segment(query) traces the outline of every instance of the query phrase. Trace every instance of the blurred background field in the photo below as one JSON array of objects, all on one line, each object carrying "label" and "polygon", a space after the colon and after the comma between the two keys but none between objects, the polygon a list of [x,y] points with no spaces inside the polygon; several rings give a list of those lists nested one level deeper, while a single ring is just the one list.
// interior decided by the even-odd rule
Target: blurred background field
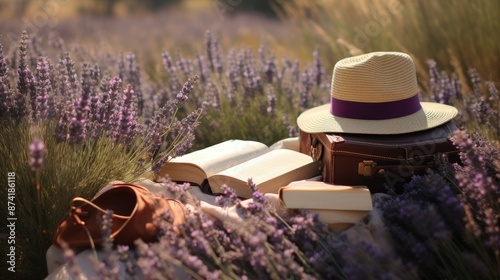
[{"label": "blurred background field", "polygon": [[426,60],[433,58],[445,70],[456,72],[465,80],[468,68],[475,67],[485,80],[499,81],[500,77],[499,63],[500,43],[497,35],[500,25],[495,15],[500,9],[500,1],[475,1],[453,0],[449,1],[363,0],[350,1],[334,0],[307,1],[303,0],[260,0],[256,1],[240,0],[154,0],[140,1],[124,0],[86,1],[64,0],[0,0],[1,33],[5,36],[14,34],[18,35],[23,27],[35,32],[53,30],[65,39],[95,46],[97,42],[109,44],[108,49],[142,50],[148,52],[166,48],[178,47],[191,51],[197,50],[202,43],[201,36],[206,29],[222,33],[225,47],[236,44],[242,44],[257,47],[264,38],[273,44],[275,51],[301,58],[312,52],[316,45],[321,45],[321,51],[328,63],[327,70],[340,58],[362,52],[381,50],[392,50],[408,52],[416,59],[422,80],[426,80]]},{"label": "blurred background field", "polygon": [[[490,81],[497,85],[500,80],[499,60],[500,40],[497,35],[500,25],[494,14],[500,10],[500,2],[491,0],[477,2],[458,0],[447,1],[363,0],[349,1],[331,0],[307,1],[261,0],[257,1],[239,0],[176,0],[164,1],[158,0],[138,1],[126,0],[86,1],[64,0],[0,0],[0,12],[2,41],[6,49],[12,53],[23,29],[46,43],[51,38],[61,38],[65,43],[66,51],[70,51],[74,59],[102,61],[111,55],[134,53],[146,75],[145,79],[152,79],[155,83],[164,84],[164,68],[159,57],[163,51],[188,57],[205,54],[205,32],[209,29],[219,42],[222,55],[227,55],[232,48],[250,48],[257,56],[259,47],[265,46],[274,53],[277,65],[283,66],[284,58],[299,61],[301,68],[312,64],[314,50],[318,50],[326,76],[330,76],[334,65],[338,60],[348,56],[374,51],[402,51],[410,54],[416,62],[420,85],[425,97],[430,95],[431,87],[428,60],[433,59],[437,64],[437,69],[456,76],[464,92],[470,92],[473,88],[469,71],[474,68],[482,81]],[[285,134],[281,133],[265,142],[271,142]],[[210,144],[222,138],[216,138],[203,144]],[[291,123],[295,120],[292,112]],[[231,137],[245,136],[236,134]]]}]

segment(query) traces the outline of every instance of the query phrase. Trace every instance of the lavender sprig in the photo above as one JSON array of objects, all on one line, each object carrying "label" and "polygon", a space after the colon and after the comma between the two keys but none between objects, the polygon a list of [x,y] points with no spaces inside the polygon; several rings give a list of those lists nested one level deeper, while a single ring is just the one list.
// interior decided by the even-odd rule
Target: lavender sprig
[{"label": "lavender sprig", "polygon": [[140,68],[138,62],[137,64],[137,59],[134,53],[127,54],[128,66],[128,83],[132,85],[132,88],[135,94],[135,97],[137,101],[137,115],[142,117],[144,106],[144,98],[142,90],[142,84],[140,74]]},{"label": "lavender sprig", "polygon": [[198,80],[198,76],[196,75],[192,77],[188,79],[188,80],[183,86],[176,96],[175,102],[175,106],[178,108],[184,105],[185,103],[188,99],[188,94],[194,89],[194,85],[197,81]]},{"label": "lavender sprig", "polygon": [[207,55],[207,59],[210,67],[211,72],[215,72],[214,60],[213,47],[212,36],[210,30],[207,30],[205,33],[205,47]]},{"label": "lavender sprig", "polygon": [[276,58],[272,57],[271,58],[267,60],[264,69],[264,73],[266,77],[266,79],[268,83],[272,83],[277,79],[279,78],[275,59]]},{"label": "lavender sprig", "polygon": [[66,75],[66,80],[69,85],[68,89],[67,87],[68,92],[67,96],[70,98],[76,97],[78,93],[79,89],[78,77],[76,71],[74,63],[70,56],[68,51],[65,56],[63,60],[60,61],[60,64],[65,67],[64,75]]},{"label": "lavender sprig", "polygon": [[[4,53],[4,48],[2,43],[0,43],[0,77],[5,77],[8,75],[9,71],[9,67],[7,61],[7,59]],[[1,41],[2,37],[0,34],[0,39]]]},{"label": "lavender sprig", "polygon": [[125,145],[131,145],[133,140],[137,133],[137,119],[136,112],[134,108],[135,97],[134,92],[131,85],[127,85],[126,90],[125,88],[121,106],[119,111],[118,122],[118,129],[115,131],[114,138],[118,141]]},{"label": "lavender sprig", "polygon": [[314,71],[316,86],[321,86],[323,80],[325,75],[323,66],[322,65],[319,50],[318,46],[315,51],[313,53],[315,65]]},{"label": "lavender sprig", "polygon": [[[6,117],[10,115],[9,111],[12,105],[12,92],[10,86],[9,75],[8,77],[9,72],[9,68],[5,54],[4,53],[3,46],[0,42],[0,118]],[[0,38],[1,40],[1,35]]]},{"label": "lavender sprig", "polygon": [[181,54],[180,49],[177,49],[176,53],[177,59],[177,67],[184,75],[185,79],[187,79],[191,76],[192,76],[193,71],[193,67],[190,60],[186,60]]},{"label": "lavender sprig", "polygon": [[36,171],[37,170],[41,169],[43,166],[44,161],[45,157],[47,151],[46,150],[45,144],[40,140],[36,139],[31,142],[29,146],[30,156],[29,164],[32,170]]},{"label": "lavender sprig", "polygon": [[164,67],[168,75],[169,80],[170,84],[170,88],[171,92],[175,92],[179,90],[181,88],[180,83],[177,77],[176,72],[177,71],[173,61],[172,60],[168,52],[166,51],[162,53]]},{"label": "lavender sprig", "polygon": [[23,31],[20,42],[19,47],[19,58],[17,74],[18,73],[17,93],[15,97],[13,109],[11,111],[14,118],[18,118],[22,117],[27,114],[26,98],[29,97],[31,101],[32,110],[34,113],[33,107],[35,104],[36,93],[34,77],[33,76],[30,69],[27,64],[28,36],[26,31]]},{"label": "lavender sprig", "polygon": [[99,121],[106,130],[110,129],[111,119],[115,110],[117,106],[116,101],[121,90],[122,84],[122,80],[118,77],[109,80],[107,87],[107,91],[103,93],[100,103],[99,117]]},{"label": "lavender sprig", "polygon": [[101,261],[98,261],[96,265],[97,275],[102,279],[113,279],[117,280],[121,278],[120,275],[120,268],[118,264],[118,257],[113,248],[112,226],[113,218],[113,210],[107,210],[107,212],[100,217],[100,225],[102,240],[102,250],[105,254],[105,258]]},{"label": "lavender sprig", "polygon": [[205,83],[208,79],[210,74],[206,64],[206,60],[205,57],[201,56],[198,53],[196,59],[198,70],[200,74],[200,79],[202,83]]},{"label": "lavender sprig", "polygon": [[81,95],[78,99],[74,104],[73,110],[71,116],[69,127],[69,131],[68,142],[72,144],[81,144],[86,139],[87,133],[88,112],[89,112],[90,95],[92,91],[91,79],[90,74],[88,71],[88,67],[84,66],[84,70],[87,69],[82,76],[82,88]]},{"label": "lavender sprig", "polygon": [[270,85],[268,85],[266,89],[268,100],[268,104],[266,111],[268,115],[274,116],[276,113],[276,106],[277,98],[275,94],[274,88]]},{"label": "lavender sprig", "polygon": [[301,109],[302,108],[305,109],[309,107],[309,96],[310,92],[313,87],[313,83],[311,74],[308,70],[304,70],[304,71],[301,75],[300,99],[299,105]]},{"label": "lavender sprig", "polygon": [[50,70],[49,63],[46,57],[40,57],[37,63],[37,74],[36,93],[35,106],[33,106],[33,114],[34,120],[43,120],[48,117],[48,101],[52,91],[52,86],[50,80]]}]

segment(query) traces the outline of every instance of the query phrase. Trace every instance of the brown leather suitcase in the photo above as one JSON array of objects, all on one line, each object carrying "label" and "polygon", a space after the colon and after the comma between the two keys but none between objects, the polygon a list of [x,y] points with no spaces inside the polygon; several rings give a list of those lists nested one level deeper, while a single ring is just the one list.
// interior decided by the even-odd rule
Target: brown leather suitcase
[{"label": "brown leather suitcase", "polygon": [[323,181],[331,184],[350,185],[363,185],[368,187],[372,193],[385,192],[391,189],[397,192],[401,191],[401,186],[410,179],[413,174],[424,174],[434,161],[434,156],[439,153],[446,155],[450,162],[459,162],[459,152],[449,139],[457,128],[451,121],[432,129],[411,133],[395,135],[340,134],[319,133],[311,134],[300,131],[300,152],[311,155],[315,159],[321,161]]}]

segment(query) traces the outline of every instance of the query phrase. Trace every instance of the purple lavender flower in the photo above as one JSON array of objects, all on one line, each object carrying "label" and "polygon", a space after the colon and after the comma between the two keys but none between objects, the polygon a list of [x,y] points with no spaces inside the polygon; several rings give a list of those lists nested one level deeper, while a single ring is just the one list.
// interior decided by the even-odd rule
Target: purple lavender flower
[{"label": "purple lavender flower", "polygon": [[284,56],[282,58],[282,64],[281,75],[284,76],[286,72],[290,71],[293,65],[292,61],[288,58],[288,57]]},{"label": "purple lavender flower", "polygon": [[235,190],[226,185],[222,185],[224,186],[221,186],[222,195],[216,197],[216,204],[222,207],[229,207],[237,204],[241,201],[240,200],[237,195]]},{"label": "purple lavender flower", "polygon": [[462,192],[461,199],[463,201],[466,214],[465,219],[467,234],[480,240],[487,249],[497,254],[500,250],[498,243],[500,236],[500,220],[491,217],[499,214],[498,202],[500,195],[500,184],[496,176],[497,172],[496,167],[492,162],[497,162],[500,157],[500,152],[485,141],[480,139],[473,139],[464,132],[458,130],[452,139],[455,145],[460,148],[463,166],[456,166],[456,173],[455,177]]},{"label": "purple lavender flower", "polygon": [[193,70],[193,66],[190,60],[186,60],[181,54],[180,49],[177,49],[176,53],[177,59],[177,67],[184,75],[185,79],[188,79],[191,75],[192,77]]},{"label": "purple lavender flower", "polygon": [[[208,103],[210,107],[218,109],[219,107],[220,109],[220,102],[219,93],[217,88],[214,84],[214,83],[210,81],[206,83],[205,91],[205,102],[207,102]],[[196,105],[201,106],[201,103]]]},{"label": "purple lavender flower", "polygon": [[492,249],[493,252],[500,253],[500,223],[498,220],[498,212],[495,212],[492,208],[488,208],[484,210],[484,220],[485,226],[484,233],[486,238],[485,242],[485,246]]},{"label": "purple lavender flower", "polygon": [[96,119],[98,98],[96,90],[96,84],[94,75],[95,75],[94,71],[89,63],[84,63],[82,69],[81,80],[82,97],[81,101],[85,102],[81,106],[85,108],[84,111],[85,111],[84,115],[88,120],[92,122]]},{"label": "purple lavender flower", "polygon": [[299,105],[300,107],[301,108],[305,109],[309,107],[309,95],[311,90],[313,86],[312,78],[311,74],[308,70],[304,70],[304,71],[301,75],[300,99]]},{"label": "purple lavender flower", "polygon": [[427,63],[429,66],[429,73],[431,85],[437,85],[440,79],[440,75],[438,70],[437,69],[436,65],[437,65],[436,61],[431,59],[432,60],[428,60]]},{"label": "purple lavender flower", "polygon": [[238,60],[238,55],[237,51],[233,47],[228,53],[227,57],[228,65],[228,69],[226,73],[226,75],[228,78],[231,84],[232,88],[237,88],[240,78],[240,74]]},{"label": "purple lavender flower", "polygon": [[213,72],[215,72],[214,59],[213,51],[213,47],[212,36],[210,30],[207,30],[205,33],[205,37],[206,41],[205,42],[205,46],[207,54],[207,59],[209,63],[210,69]]},{"label": "purple lavender flower", "polygon": [[222,59],[221,61],[220,50],[219,41],[216,37],[212,42],[213,63],[213,67],[214,67],[217,74],[222,75],[223,71],[224,71],[223,66]]},{"label": "purple lavender flower", "polygon": [[69,79],[67,72],[66,66],[64,63],[64,59],[60,59],[58,62],[57,67],[57,78],[58,82],[57,87],[54,88],[55,91],[60,98],[65,101],[68,102],[72,96],[72,93],[70,88]]},{"label": "purple lavender flower", "polygon": [[42,43],[42,38],[40,37],[35,33],[30,37],[30,41],[29,43],[31,46],[31,50],[29,58],[31,67],[36,67],[38,58],[41,57],[45,57],[47,56],[40,47]]},{"label": "purple lavender flower", "polygon": [[117,95],[121,92],[122,80],[118,77],[114,77],[116,78],[111,79],[106,86],[106,92],[103,93],[101,99],[99,103],[100,104],[99,115],[99,121],[105,129],[110,129],[111,119],[115,110],[116,106]]},{"label": "purple lavender flower", "polygon": [[198,79],[198,76],[194,75],[196,76],[191,77],[183,86],[176,96],[175,102],[175,106],[179,108],[180,107],[184,105],[188,98],[188,94],[194,89],[194,85]]},{"label": "purple lavender flower", "polygon": [[443,75],[443,77],[441,83],[441,87],[442,91],[440,95],[439,96],[439,102],[443,104],[453,105],[453,101],[452,100],[456,95],[456,94],[453,90],[453,88],[449,78],[448,79],[448,75]]},{"label": "purple lavender flower", "polygon": [[499,93],[497,88],[496,87],[494,82],[488,82],[487,81],[486,86],[488,90],[488,96],[489,94],[488,100],[492,101],[494,100],[498,100],[499,98]]},{"label": "purple lavender flower", "polygon": [[[100,70],[97,65],[93,68],[89,68],[89,85],[88,85],[90,92],[88,117],[91,122],[97,127],[95,124],[98,124],[98,120],[100,119],[99,113],[100,101],[100,97],[96,87],[99,81],[100,74]],[[94,129],[92,129],[92,133],[94,133]],[[84,78],[82,74],[82,78]]]},{"label": "purple lavender flower", "polygon": [[146,139],[145,143],[145,147],[147,147],[151,157],[154,158],[160,151],[162,145],[163,137],[164,133],[170,129],[169,126],[171,119],[174,114],[175,109],[174,102],[169,102],[162,107],[156,111],[149,125],[148,126]]},{"label": "purple lavender flower", "polygon": [[134,105],[134,93],[131,85],[127,85],[123,97],[119,111],[118,120],[117,124],[118,126],[114,133],[114,138],[123,144],[127,145],[131,145],[133,140],[136,135],[137,131],[137,119],[135,110]]},{"label": "purple lavender flower", "polygon": [[278,73],[275,59],[276,58],[272,57],[271,58],[267,60],[264,69],[264,73],[266,77],[267,82],[269,83],[273,83],[274,80],[279,78],[278,77],[277,75]]},{"label": "purple lavender flower", "polygon": [[119,258],[119,259],[125,266],[125,270],[128,275],[133,277],[137,277],[138,275],[137,269],[138,269],[137,265],[135,261],[133,252],[131,251],[130,250],[129,246],[123,245],[118,245],[117,247],[117,251]]},{"label": "purple lavender flower", "polygon": [[411,181],[404,186],[402,194],[379,197],[374,201],[374,206],[383,212],[384,222],[396,243],[396,250],[403,260],[414,262],[423,269],[430,269],[438,259],[439,251],[442,245],[451,242],[454,236],[460,238],[463,234],[463,224],[460,219],[465,215],[462,205],[447,182],[438,175],[430,174],[430,175],[413,177]]},{"label": "purple lavender flower", "polygon": [[60,52],[61,54],[65,53],[66,48],[64,40],[61,37],[57,36],[55,36],[52,32],[50,35],[49,33],[48,45]]},{"label": "purple lavender flower", "polygon": [[3,46],[0,42],[0,118],[8,116],[12,101],[12,90],[11,92],[9,77],[8,78],[9,69],[8,64],[3,50]]},{"label": "purple lavender flower", "polygon": [[166,51],[162,53],[164,67],[167,73],[169,79],[171,92],[175,92],[179,90],[181,86],[176,74],[176,69],[172,60],[168,52]]},{"label": "purple lavender flower", "polygon": [[[74,104],[70,119],[69,130],[68,142],[72,144],[81,144],[86,139],[87,133],[87,117],[89,109],[90,96],[92,89],[89,81],[90,77],[89,73],[84,74],[83,76],[81,96],[78,99]],[[84,69],[86,68],[84,65]]]},{"label": "purple lavender flower", "polygon": [[266,89],[268,98],[268,105],[266,110],[268,114],[272,116],[275,114],[276,104],[276,96],[274,92],[274,88],[272,85],[268,85]]},{"label": "purple lavender flower", "polygon": [[458,77],[459,76],[455,73],[453,73],[452,76],[451,87],[452,85],[452,91],[454,92],[457,99],[461,99],[462,97],[462,84]]},{"label": "purple lavender flower", "polygon": [[439,73],[436,66],[436,62],[434,60],[430,60],[427,62],[429,66],[430,84],[430,94],[432,99],[436,102],[446,104],[453,105],[453,99],[461,98],[461,91],[462,87],[457,75],[453,74],[451,80],[446,72]]},{"label": "purple lavender flower", "polygon": [[[4,53],[4,49],[3,44],[0,43],[0,77],[6,77],[9,71],[9,68],[6,57]],[[0,34],[0,39],[2,38]]]},{"label": "purple lavender flower", "polygon": [[267,50],[265,45],[263,44],[261,44],[258,49],[258,53],[259,59],[258,64],[259,62],[259,69],[265,72],[265,66],[267,62],[266,61],[266,52]]},{"label": "purple lavender flower", "polygon": [[71,113],[67,111],[63,111],[60,117],[56,126],[55,132],[55,136],[57,143],[64,142],[68,139],[68,131],[69,121],[70,121],[69,117]]},{"label": "purple lavender flower", "polygon": [[113,250],[113,237],[111,236],[112,232],[112,220],[113,210],[107,210],[107,212],[101,216],[100,222],[102,242],[101,248],[105,255],[104,259],[97,264],[97,273],[100,279],[120,279],[120,268],[118,264],[118,257]]},{"label": "purple lavender flower", "polygon": [[62,246],[64,259],[69,265],[69,271],[71,276],[78,279],[82,272],[81,271],[79,266],[76,262],[75,258],[75,254],[73,250],[68,247],[67,243],[63,243]]},{"label": "purple lavender flower", "polygon": [[300,64],[299,60],[295,60],[290,70],[292,76],[292,80],[293,82],[300,81]]},{"label": "purple lavender flower", "polygon": [[469,72],[470,78],[471,76],[471,81],[473,85],[473,90],[475,97],[477,97],[478,98],[482,96],[482,85],[480,76],[476,69],[470,69]]},{"label": "purple lavender flower", "polygon": [[51,95],[52,89],[50,78],[50,72],[49,63],[46,57],[43,57],[38,60],[37,65],[37,74],[36,93],[35,106],[32,106],[33,110],[32,114],[34,120],[44,120],[48,115],[48,103],[49,95]]},{"label": "purple lavender flower", "polygon": [[64,75],[66,75],[66,79],[69,86],[67,89],[68,90],[68,94],[67,96],[72,98],[77,96],[79,89],[78,77],[76,71],[75,66],[73,61],[69,55],[69,52],[66,54],[64,59],[60,61],[60,64],[66,68],[64,72]]},{"label": "purple lavender flower", "polygon": [[36,139],[31,142],[29,146],[30,154],[30,159],[29,164],[32,170],[38,170],[42,168],[45,157],[47,151],[46,150],[45,144],[40,140]]},{"label": "purple lavender flower", "polygon": [[9,113],[11,106],[12,101],[11,100],[11,92],[7,80],[2,77],[0,77],[0,118],[6,117],[10,115]]},{"label": "purple lavender flower", "polygon": [[134,53],[127,54],[128,66],[128,83],[131,84],[137,100],[137,115],[142,117],[144,106],[144,98],[142,90],[142,85],[140,73],[140,68],[138,62],[137,64],[137,59]]},{"label": "purple lavender flower", "polygon": [[19,46],[19,63],[17,72],[18,74],[17,93],[14,100],[12,114],[14,118],[19,118],[27,114],[26,97],[30,96],[31,104],[34,107],[36,95],[35,82],[27,63],[28,36],[26,31],[24,31],[21,38]]},{"label": "purple lavender flower", "polygon": [[317,47],[315,51],[313,53],[315,64],[314,72],[315,78],[316,86],[320,86],[322,83],[323,79],[325,75],[323,66],[322,65],[320,56],[319,52],[319,48]]},{"label": "purple lavender flower", "polygon": [[202,106],[189,114],[179,122],[174,125],[175,129],[173,132],[173,137],[176,139],[181,139],[173,148],[169,156],[176,157],[184,154],[191,147],[195,137],[194,129],[199,125],[199,119],[203,113],[205,108],[206,107]]},{"label": "purple lavender flower", "polygon": [[245,68],[244,77],[246,78],[246,82],[244,86],[244,90],[247,101],[248,102],[255,97],[257,92],[258,92],[261,85],[260,84],[260,77],[255,74],[253,66],[251,64],[247,64]]},{"label": "purple lavender flower", "polygon": [[206,63],[206,59],[198,54],[197,53],[196,61],[198,66],[198,70],[200,74],[200,77],[201,83],[205,83],[208,79],[210,75]]},{"label": "purple lavender flower", "polygon": [[71,114],[74,115],[70,118],[69,122],[68,137],[67,136],[68,143],[75,144],[82,144],[86,138],[86,120],[82,118],[80,118],[81,114],[78,113],[76,107]]}]

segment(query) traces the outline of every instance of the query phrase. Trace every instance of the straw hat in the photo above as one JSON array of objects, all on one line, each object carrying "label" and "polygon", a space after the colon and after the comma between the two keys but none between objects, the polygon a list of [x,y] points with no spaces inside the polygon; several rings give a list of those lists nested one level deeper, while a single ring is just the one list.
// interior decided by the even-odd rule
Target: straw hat
[{"label": "straw hat", "polygon": [[331,103],[310,109],[302,113],[297,120],[300,130],[309,133],[327,132],[369,134],[400,134],[424,130],[438,126],[454,118],[457,114],[457,108],[443,104],[419,101],[415,66],[410,56],[404,53],[392,52],[376,52],[347,58],[337,61],[333,71],[331,90]]}]

